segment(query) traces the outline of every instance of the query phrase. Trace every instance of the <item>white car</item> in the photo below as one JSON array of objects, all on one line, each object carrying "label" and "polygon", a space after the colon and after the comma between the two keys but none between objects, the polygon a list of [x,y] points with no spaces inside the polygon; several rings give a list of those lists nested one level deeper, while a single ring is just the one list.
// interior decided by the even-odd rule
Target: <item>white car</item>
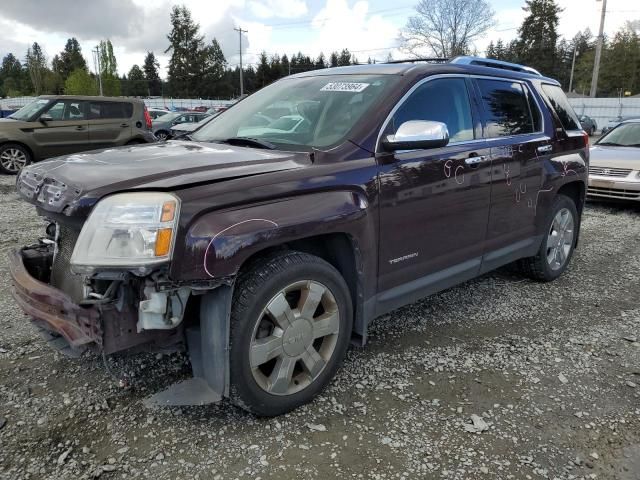
[{"label": "white car", "polygon": [[171,137],[176,138],[180,136],[194,131],[206,124],[218,115],[219,113],[212,115],[208,116],[197,122],[184,123],[175,125],[171,129]]}]

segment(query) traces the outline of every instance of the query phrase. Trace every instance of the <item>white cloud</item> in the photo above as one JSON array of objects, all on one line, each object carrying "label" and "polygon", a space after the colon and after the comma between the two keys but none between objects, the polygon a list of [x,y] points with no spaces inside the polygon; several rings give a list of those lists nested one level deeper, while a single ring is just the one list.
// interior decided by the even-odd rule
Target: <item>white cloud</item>
[{"label": "white cloud", "polygon": [[296,18],[305,15],[308,11],[306,1],[302,0],[265,0],[259,1],[253,0],[249,2],[249,7],[251,11],[256,17],[265,19],[274,17],[289,18]]}]

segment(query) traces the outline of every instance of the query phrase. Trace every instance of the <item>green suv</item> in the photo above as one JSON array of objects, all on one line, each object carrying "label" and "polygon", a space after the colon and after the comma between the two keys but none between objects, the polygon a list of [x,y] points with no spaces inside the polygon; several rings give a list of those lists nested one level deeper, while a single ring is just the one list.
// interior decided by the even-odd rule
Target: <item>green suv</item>
[{"label": "green suv", "polygon": [[16,174],[26,165],[32,162],[60,155],[70,154],[89,150],[141,143],[150,143],[156,140],[151,130],[151,119],[142,100],[126,98],[67,96],[41,96],[7,118],[0,119],[0,172],[8,174]]}]

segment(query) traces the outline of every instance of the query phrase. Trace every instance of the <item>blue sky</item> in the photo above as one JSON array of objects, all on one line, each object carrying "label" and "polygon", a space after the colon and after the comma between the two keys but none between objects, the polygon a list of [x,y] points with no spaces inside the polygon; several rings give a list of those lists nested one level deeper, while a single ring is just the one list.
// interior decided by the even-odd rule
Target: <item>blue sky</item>
[{"label": "blue sky", "polygon": [[[62,49],[67,38],[74,36],[78,38],[88,61],[92,64],[90,50],[102,39],[110,38],[114,45],[120,73],[126,73],[134,63],[141,63],[147,50],[153,50],[159,58],[164,73],[169,58],[163,53],[168,45],[166,35],[169,30],[169,12],[173,4],[183,3],[190,8],[207,40],[217,37],[230,66],[238,63],[238,34],[232,29],[238,25],[249,31],[243,37],[244,63],[255,63],[260,52],[290,54],[299,51],[315,57],[321,52],[326,54],[347,47],[363,62],[369,57],[384,60],[390,52],[395,59],[407,56],[398,47],[398,35],[418,0],[272,0],[95,0],[87,1],[65,0],[2,0],[2,15],[0,19],[0,57],[10,51],[23,59],[28,45],[36,41],[42,45],[49,58]],[[475,46],[482,54],[490,40],[510,40],[515,36],[525,14],[522,10],[525,0],[489,0],[496,15],[496,25]],[[593,0],[557,0],[564,10],[560,19],[560,33],[568,39],[587,26],[596,32],[598,28],[601,4]],[[612,34],[628,20],[640,19],[640,2],[636,0],[609,0],[605,32]]]}]

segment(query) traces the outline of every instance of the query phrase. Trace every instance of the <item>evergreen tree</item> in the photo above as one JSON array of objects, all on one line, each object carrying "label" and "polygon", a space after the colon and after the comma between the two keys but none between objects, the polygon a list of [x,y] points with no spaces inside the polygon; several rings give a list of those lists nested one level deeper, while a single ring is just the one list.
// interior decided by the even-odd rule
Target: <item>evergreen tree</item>
[{"label": "evergreen tree", "polygon": [[329,66],[332,67],[337,67],[338,65],[338,53],[334,51],[334,52],[331,53],[329,62]]},{"label": "evergreen tree", "polygon": [[347,66],[351,64],[351,55],[348,49],[343,49],[339,55],[337,63],[338,66]]},{"label": "evergreen tree", "polygon": [[0,85],[3,96],[19,96],[25,93],[28,93],[23,90],[23,83],[24,74],[22,64],[11,52],[3,58],[1,67],[0,68]]},{"label": "evergreen tree", "polygon": [[518,32],[519,36],[516,49],[516,54],[519,62],[532,66],[547,75],[557,74],[558,57],[557,52],[559,15],[562,10],[557,4],[555,0],[526,0],[523,9],[527,14]]},{"label": "evergreen tree", "polygon": [[159,96],[162,92],[162,88],[161,81],[158,70],[160,65],[153,52],[148,51],[144,61],[143,69],[148,91],[147,94],[150,96]]},{"label": "evergreen tree", "polygon": [[325,57],[323,53],[321,52],[317,58],[315,62],[314,68],[317,69],[322,69],[327,67],[327,62]]},{"label": "evergreen tree", "polygon": [[148,89],[146,80],[143,72],[138,65],[134,64],[129,71],[125,84],[127,85],[127,95],[140,97],[148,95]]},{"label": "evergreen tree", "polygon": [[170,15],[172,30],[167,37],[170,43],[165,53],[171,52],[168,75],[172,95],[179,97],[189,97],[198,93],[199,76],[203,70],[202,65],[203,60],[204,38],[200,33],[200,25],[194,21],[188,8],[184,6],[174,6]]},{"label": "evergreen tree", "polygon": [[73,71],[77,69],[82,69],[87,70],[87,66],[86,61],[83,56],[81,48],[77,39],[73,37],[67,40],[64,50],[60,54],[55,56],[53,60],[53,69],[61,76],[63,80],[66,80]]}]

